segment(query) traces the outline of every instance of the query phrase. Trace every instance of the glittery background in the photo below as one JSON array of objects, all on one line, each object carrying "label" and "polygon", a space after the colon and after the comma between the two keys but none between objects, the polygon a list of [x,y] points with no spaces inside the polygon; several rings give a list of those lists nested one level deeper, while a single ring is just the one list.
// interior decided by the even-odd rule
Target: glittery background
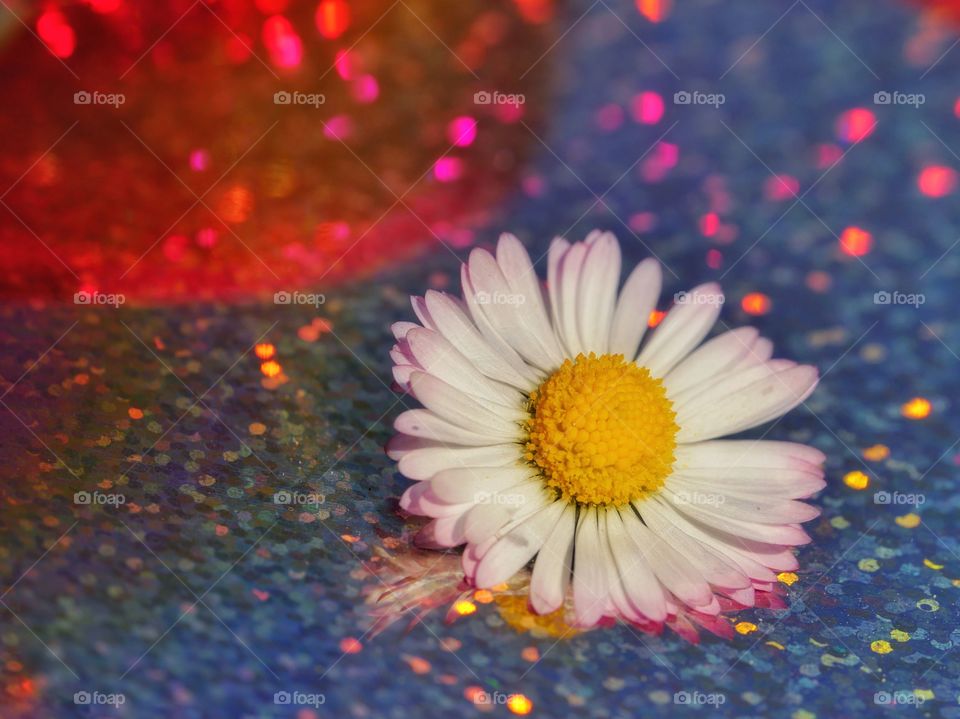
[{"label": "glittery background", "polygon": [[[481,12],[473,3],[370,3],[341,37],[318,42],[313,7],[263,2],[230,20],[248,24],[249,56],[232,71],[203,41],[220,24],[205,4],[171,6],[165,22],[136,7],[141,38],[84,51],[84,34],[106,32],[84,7],[63,7],[77,44],[62,60],[82,77],[113,73],[149,50],[121,108],[78,107],[35,87],[82,88],[41,44],[65,41],[25,5],[15,7],[31,31],[5,14],[4,87],[21,101],[4,116],[4,295],[0,316],[0,500],[0,714],[4,717],[395,717],[464,714],[607,717],[709,715],[806,718],[897,713],[960,717],[958,493],[960,368],[958,159],[957,36],[945,19],[896,2],[599,2],[543,2],[499,3],[503,32],[489,45],[496,71],[464,47],[462,25]],[[409,614],[374,636],[369,603],[394,575],[450,584],[456,557],[417,554],[408,541],[419,523],[398,513],[397,499],[407,484],[382,452],[393,419],[409,401],[391,391],[389,322],[412,317],[405,296],[428,287],[458,289],[458,256],[510,228],[540,257],[554,233],[578,238],[594,226],[613,230],[634,261],[653,253],[665,263],[665,310],[673,293],[712,277],[727,290],[724,325],[754,324],[775,341],[779,354],[819,366],[824,381],[804,407],[752,435],[806,442],[826,451],[828,484],[796,575],[781,575],[790,609],[741,611],[731,641],[704,634],[698,646],[669,633],[653,638],[623,627],[576,634],[531,621],[504,597],[475,596],[446,625],[444,604],[406,632]],[[341,110],[370,134],[346,153],[299,109],[294,122],[263,98],[280,89],[309,86],[336,98],[345,77],[316,78],[384,13],[414,13],[366,36],[384,78],[405,56],[412,70],[383,80],[377,100]],[[236,161],[232,195],[169,224],[195,199],[183,188],[206,171],[200,194]],[[292,41],[267,43],[257,26],[278,11],[290,17],[304,47],[300,63],[284,75]],[[472,101],[474,91],[526,92],[523,114],[499,116]],[[435,165],[453,143],[443,133],[455,117],[479,118],[476,140],[452,153],[461,163]],[[418,204],[364,234],[395,199],[376,178],[401,193],[425,171]],[[218,116],[195,99],[221,82],[233,108]],[[71,304],[81,290],[125,294],[121,306]],[[274,304],[269,293],[296,290],[323,295],[323,304]],[[279,117],[285,130],[247,158],[243,150]],[[124,697],[123,706],[85,705],[83,694]],[[243,117],[249,126],[236,141],[216,132]],[[197,149],[206,149],[216,170],[190,170]],[[117,277],[146,250],[140,275]],[[185,10],[189,13],[155,48],[152,43]],[[197,106],[195,125],[172,111]],[[180,106],[164,105],[188,81]],[[345,266],[321,280],[341,254]]]}]

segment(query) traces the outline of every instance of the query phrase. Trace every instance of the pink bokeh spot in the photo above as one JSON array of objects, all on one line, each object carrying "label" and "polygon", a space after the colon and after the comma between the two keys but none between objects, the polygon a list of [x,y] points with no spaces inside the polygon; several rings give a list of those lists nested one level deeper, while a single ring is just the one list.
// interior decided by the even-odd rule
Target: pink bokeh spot
[{"label": "pink bokeh spot", "polygon": [[650,91],[646,91],[638,94],[632,98],[630,109],[633,120],[638,123],[651,125],[657,123],[662,119],[665,109],[664,101],[658,93]]},{"label": "pink bokeh spot", "polygon": [[458,116],[449,123],[447,129],[447,139],[454,145],[460,147],[465,147],[470,145],[475,141],[477,134],[477,121],[473,118],[469,116]]},{"label": "pink bokeh spot", "polygon": [[459,158],[446,157],[438,159],[434,166],[434,176],[441,182],[451,182],[457,179],[461,176],[463,167],[462,162]]}]

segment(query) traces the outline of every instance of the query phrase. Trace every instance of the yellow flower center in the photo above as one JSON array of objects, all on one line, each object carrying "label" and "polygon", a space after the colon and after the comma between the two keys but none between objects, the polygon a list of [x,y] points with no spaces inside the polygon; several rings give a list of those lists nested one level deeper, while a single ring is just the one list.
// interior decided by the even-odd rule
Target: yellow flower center
[{"label": "yellow flower center", "polygon": [[547,486],[556,490],[564,500],[572,503],[618,507],[656,491],[662,486],[672,469],[678,428],[673,408],[661,380],[652,377],[647,369],[625,360],[622,355],[591,355],[567,360],[530,395],[529,405],[530,419],[525,422],[527,432],[526,459],[538,467]]}]

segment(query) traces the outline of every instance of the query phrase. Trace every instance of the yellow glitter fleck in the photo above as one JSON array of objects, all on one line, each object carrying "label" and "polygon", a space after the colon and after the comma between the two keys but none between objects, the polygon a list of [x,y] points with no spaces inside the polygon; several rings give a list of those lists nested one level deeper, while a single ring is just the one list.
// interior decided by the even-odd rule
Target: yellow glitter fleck
[{"label": "yellow glitter fleck", "polygon": [[910,633],[898,629],[894,629],[890,631],[891,638],[899,642],[904,642],[908,641],[911,637]]},{"label": "yellow glitter fleck", "polygon": [[867,488],[869,484],[869,476],[862,472],[857,470],[854,470],[844,475],[843,480],[846,485],[851,488],[857,490],[863,490]]},{"label": "yellow glitter fleck", "polygon": [[563,500],[571,503],[619,507],[658,490],[672,470],[678,429],[673,407],[661,380],[653,377],[647,369],[625,361],[622,355],[591,354],[567,361],[530,394],[529,407],[531,417],[527,422],[526,460],[538,466],[548,487],[555,489]]},{"label": "yellow glitter fleck", "polygon": [[876,559],[871,557],[862,559],[858,563],[858,568],[863,571],[872,572],[876,572],[879,568],[879,564]]},{"label": "yellow glitter fleck", "polygon": [[565,611],[563,607],[549,614],[543,615],[538,615],[529,610],[528,603],[528,597],[524,595],[512,595],[503,594],[495,596],[494,600],[499,614],[507,624],[520,633],[531,631],[559,639],[564,638],[571,638],[580,633],[565,621]]},{"label": "yellow glitter fleck", "polygon": [[836,529],[840,529],[840,530],[848,528],[850,524],[848,520],[841,516],[837,516],[830,520],[830,524]]},{"label": "yellow glitter fleck", "polygon": [[472,614],[476,612],[477,608],[475,604],[467,600],[460,600],[455,603],[453,608],[456,613],[462,616]]},{"label": "yellow glitter fleck", "polygon": [[816,719],[816,715],[804,709],[798,709],[791,715],[791,719]]},{"label": "yellow glitter fleck", "polygon": [[895,522],[900,526],[906,528],[914,528],[920,525],[920,517],[914,513],[909,513],[905,515],[896,517]]},{"label": "yellow glitter fleck", "polygon": [[916,397],[901,405],[901,412],[903,416],[909,419],[924,419],[930,415],[932,407],[930,401],[921,397]]},{"label": "yellow glitter fleck", "polygon": [[790,586],[795,583],[798,579],[798,575],[792,572],[782,572],[777,575],[777,579],[782,583]]},{"label": "yellow glitter fleck", "polygon": [[935,694],[932,690],[926,689],[914,689],[914,695],[920,699],[927,701],[933,700],[935,698]]},{"label": "yellow glitter fleck", "polygon": [[919,609],[930,612],[938,611],[940,606],[938,602],[934,599],[930,598],[924,598],[917,601],[916,605]]},{"label": "yellow glitter fleck", "polygon": [[757,625],[751,622],[743,621],[735,625],[735,630],[742,635],[746,635],[756,631],[758,629]]},{"label": "yellow glitter fleck", "polygon": [[881,444],[877,444],[863,450],[863,454],[864,458],[870,461],[881,461],[889,457],[890,451],[886,445]]},{"label": "yellow glitter fleck", "polygon": [[887,654],[892,651],[892,647],[888,641],[884,640],[877,640],[871,643],[871,648],[875,653],[882,654]]},{"label": "yellow glitter fleck", "polygon": [[779,650],[783,650],[785,649],[784,645],[780,644],[779,642],[773,641],[767,641],[765,644]]},{"label": "yellow glitter fleck", "polygon": [[507,700],[507,708],[513,713],[519,715],[527,715],[533,710],[533,702],[523,694],[511,694]]},{"label": "yellow glitter fleck", "polygon": [[944,565],[935,563],[929,559],[925,558],[923,562],[926,567],[935,570],[942,570]]}]

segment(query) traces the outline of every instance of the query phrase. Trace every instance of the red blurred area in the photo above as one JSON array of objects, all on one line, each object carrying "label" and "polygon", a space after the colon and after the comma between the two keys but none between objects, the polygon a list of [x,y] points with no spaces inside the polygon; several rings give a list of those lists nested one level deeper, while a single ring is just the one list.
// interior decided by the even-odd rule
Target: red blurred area
[{"label": "red blurred area", "polygon": [[[121,0],[62,1],[39,5],[13,2],[0,23],[0,90],[9,109],[0,117],[0,131],[8,140],[0,158],[0,249],[4,258],[0,297],[70,300],[80,290],[125,294],[129,301],[186,301],[204,298],[241,299],[347,280],[411,258],[442,242],[456,249],[472,242],[472,231],[515,183],[532,139],[516,119],[537,127],[534,98],[545,91],[549,61],[538,63],[519,85],[517,68],[532,67],[552,42],[553,0],[376,1],[318,0],[174,0],[156,4]],[[475,92],[492,89],[526,96],[528,105],[512,110],[474,102]],[[469,143],[448,136],[453,121],[474,129]]]}]

